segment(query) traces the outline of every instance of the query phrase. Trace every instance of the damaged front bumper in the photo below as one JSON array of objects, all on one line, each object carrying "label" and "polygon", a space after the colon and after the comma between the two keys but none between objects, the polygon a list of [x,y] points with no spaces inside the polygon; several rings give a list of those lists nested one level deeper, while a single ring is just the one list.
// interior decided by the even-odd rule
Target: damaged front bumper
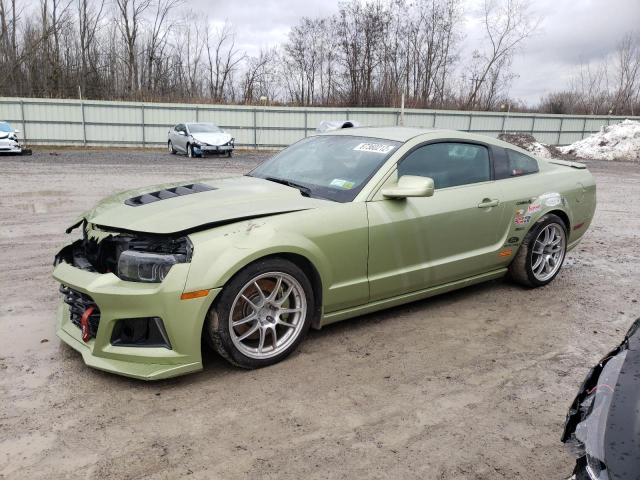
[{"label": "damaged front bumper", "polygon": [[0,140],[0,153],[5,153],[22,154],[24,150],[22,145],[18,142],[13,140],[8,139]]},{"label": "damaged front bumper", "polygon": [[[174,265],[161,283],[147,283],[126,281],[119,278],[113,273],[99,273],[82,269],[63,261],[56,265],[53,275],[63,288],[63,297],[57,311],[57,334],[60,339],[81,353],[86,364],[98,369],[138,379],[153,380],[171,377],[202,369],[201,350],[201,334],[205,316],[219,289],[211,289],[206,296],[182,300],[190,263]],[[89,304],[94,307],[90,312],[87,308]]]},{"label": "damaged front bumper", "polygon": [[577,480],[605,480],[638,478],[637,475],[640,470],[640,458],[637,454],[640,440],[640,416],[638,410],[640,403],[640,383],[638,375],[640,371],[640,318],[633,323],[621,344],[605,356],[587,375],[567,414],[564,431],[561,440],[577,459],[573,478]]}]

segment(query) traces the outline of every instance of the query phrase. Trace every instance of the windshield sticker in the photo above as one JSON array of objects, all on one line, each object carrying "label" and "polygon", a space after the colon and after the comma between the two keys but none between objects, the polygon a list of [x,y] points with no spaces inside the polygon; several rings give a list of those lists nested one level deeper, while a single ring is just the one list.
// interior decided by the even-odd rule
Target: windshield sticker
[{"label": "windshield sticker", "polygon": [[330,186],[337,187],[344,189],[352,189],[354,186],[354,182],[348,181],[349,180],[338,179],[334,179],[330,184]]},{"label": "windshield sticker", "polygon": [[376,143],[360,143],[352,150],[357,151],[370,152],[375,153],[386,154],[390,152],[395,148],[393,145],[389,145]]}]

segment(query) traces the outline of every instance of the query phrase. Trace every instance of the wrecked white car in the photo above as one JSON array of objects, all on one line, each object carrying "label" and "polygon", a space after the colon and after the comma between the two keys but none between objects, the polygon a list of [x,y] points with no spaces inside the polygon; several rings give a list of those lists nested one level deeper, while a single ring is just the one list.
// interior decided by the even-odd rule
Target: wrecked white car
[{"label": "wrecked white car", "polygon": [[26,154],[30,154],[31,150],[27,149],[19,142],[18,135],[19,131],[14,129],[8,122],[0,122],[0,153]]},{"label": "wrecked white car", "polygon": [[185,154],[189,157],[199,157],[209,153],[225,154],[230,158],[233,152],[235,139],[213,123],[184,123],[176,125],[168,131],[168,139],[167,143],[168,151],[172,154],[180,153]]}]

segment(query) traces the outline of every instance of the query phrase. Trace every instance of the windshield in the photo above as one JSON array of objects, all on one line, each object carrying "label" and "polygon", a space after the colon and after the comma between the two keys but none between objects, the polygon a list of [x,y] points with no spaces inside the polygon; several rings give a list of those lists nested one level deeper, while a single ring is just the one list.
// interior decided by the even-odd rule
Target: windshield
[{"label": "windshield", "polygon": [[209,123],[192,123],[188,125],[190,133],[218,133],[223,131],[220,128],[213,124]]},{"label": "windshield", "polygon": [[9,123],[4,122],[0,122],[0,132],[12,132],[13,130]]},{"label": "windshield", "polygon": [[305,187],[310,195],[341,202],[352,201],[376,171],[402,143],[384,139],[355,136],[327,135],[306,138],[290,146],[252,171],[249,175],[274,181],[286,181]]}]

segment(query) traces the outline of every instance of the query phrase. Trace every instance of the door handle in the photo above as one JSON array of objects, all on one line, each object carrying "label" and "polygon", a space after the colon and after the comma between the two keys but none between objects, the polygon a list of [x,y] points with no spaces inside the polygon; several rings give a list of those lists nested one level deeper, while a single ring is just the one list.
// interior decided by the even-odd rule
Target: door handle
[{"label": "door handle", "polygon": [[489,208],[493,207],[498,206],[500,202],[499,201],[498,199],[492,199],[486,198],[482,200],[483,201],[476,206],[479,208]]}]

